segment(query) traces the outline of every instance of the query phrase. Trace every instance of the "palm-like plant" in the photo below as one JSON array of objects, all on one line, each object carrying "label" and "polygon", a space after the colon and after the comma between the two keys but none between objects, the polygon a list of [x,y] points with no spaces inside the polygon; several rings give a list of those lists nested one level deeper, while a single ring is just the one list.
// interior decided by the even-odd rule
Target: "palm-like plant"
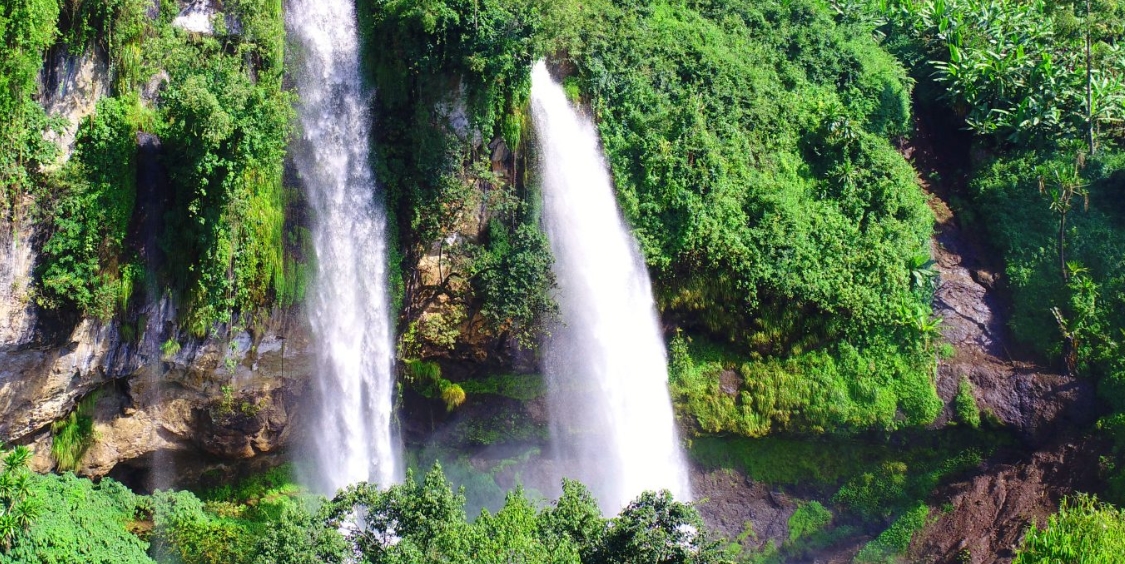
[{"label": "palm-like plant", "polygon": [[[1071,211],[1074,198],[1081,198],[1084,203],[1084,209],[1088,209],[1089,203],[1089,192],[1080,175],[1080,169],[1083,164],[1083,159],[1081,155],[1076,159],[1073,167],[1050,166],[1041,172],[1039,179],[1039,191],[1048,197],[1050,210],[1059,215],[1058,238],[1058,247],[1060,271],[1064,282],[1068,282],[1070,278],[1065,255],[1065,234],[1067,214]],[[1047,176],[1051,177],[1049,182]]]},{"label": "palm-like plant", "polygon": [[30,450],[24,446],[18,446],[3,455],[3,468],[0,472],[0,549],[6,552],[10,549],[14,540],[19,533],[29,528],[41,511],[41,505],[34,495],[33,481],[27,466],[31,456]]}]

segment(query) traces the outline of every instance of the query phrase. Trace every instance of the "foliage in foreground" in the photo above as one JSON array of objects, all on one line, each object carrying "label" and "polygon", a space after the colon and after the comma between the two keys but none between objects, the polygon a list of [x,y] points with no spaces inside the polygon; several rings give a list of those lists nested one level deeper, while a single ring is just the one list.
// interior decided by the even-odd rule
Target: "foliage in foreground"
[{"label": "foliage in foreground", "polygon": [[1045,562],[1081,562],[1091,564],[1119,562],[1125,552],[1125,511],[1111,505],[1098,502],[1097,497],[1080,494],[1064,500],[1058,513],[1050,517],[1044,526],[1032,525],[1013,564],[1029,564]]},{"label": "foliage in foreground", "polygon": [[69,473],[62,475],[41,475],[30,473],[25,466],[29,453],[25,447],[18,447],[6,454],[3,471],[0,475],[0,564],[20,564],[29,562],[108,564],[140,564],[152,562],[146,554],[147,543],[127,530],[143,507],[145,499],[134,494],[122,485],[108,478],[97,484]]},{"label": "foliage in foreground", "polygon": [[[36,475],[25,469],[29,451],[20,447],[5,455],[4,471],[0,474],[0,564],[35,562],[102,564],[168,562],[183,564],[309,564],[350,562],[357,554],[367,563],[498,563],[508,562],[614,564],[636,563],[701,564],[718,562],[717,544],[710,540],[694,507],[674,501],[668,493],[645,493],[614,518],[604,519],[590,491],[577,482],[564,482],[562,496],[552,505],[529,499],[520,488],[509,493],[503,507],[493,515],[486,510],[470,522],[466,514],[464,493],[454,490],[438,465],[419,482],[411,473],[404,483],[382,490],[365,482],[349,487],[332,500],[310,496],[293,483],[289,469],[283,467],[232,486],[225,486],[197,494],[187,491],[159,491],[151,496],[139,496],[108,477],[97,483],[71,475]],[[355,515],[365,516],[357,526]]]},{"label": "foliage in foreground", "polygon": [[708,539],[698,514],[692,506],[674,501],[669,493],[646,492],[611,519],[603,519],[594,497],[578,482],[564,481],[562,496],[551,506],[538,510],[520,488],[509,493],[503,507],[494,514],[484,510],[473,522],[468,522],[464,511],[465,497],[454,490],[437,465],[419,483],[411,473],[404,484],[382,491],[368,483],[349,487],[331,501],[331,523],[340,524],[357,512],[366,516],[364,523],[347,534],[368,562],[376,563],[406,562],[419,563],[489,563],[520,562],[610,564],[640,563],[699,564],[719,561],[718,545]]}]

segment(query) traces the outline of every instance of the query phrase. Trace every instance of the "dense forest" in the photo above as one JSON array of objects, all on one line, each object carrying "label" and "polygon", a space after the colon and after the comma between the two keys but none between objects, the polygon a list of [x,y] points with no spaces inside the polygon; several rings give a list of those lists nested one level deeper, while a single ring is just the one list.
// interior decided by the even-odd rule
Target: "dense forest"
[{"label": "dense forest", "polygon": [[[52,473],[33,473],[26,441],[4,447],[0,487],[0,562],[586,562],[1115,562],[1125,540],[1125,157],[1125,1],[1109,0],[357,0],[365,78],[372,88],[373,165],[390,224],[389,264],[398,389],[410,473],[399,485],[359,483],[326,498],[309,492],[293,464],[199,480],[175,490],[134,491],[111,476],[93,480],[73,474],[96,436],[93,393],[49,426]],[[173,25],[185,3],[138,0],[5,0],[0,9],[0,231],[37,225],[30,305],[40,312],[44,341],[61,345],[80,318],[118,327],[123,340],[139,346],[151,302],[176,303],[174,328],[159,346],[166,360],[204,340],[262,331],[279,312],[302,307],[316,268],[307,210],[286,153],[297,130],[283,0],[225,0],[204,34]],[[530,109],[531,66],[542,58],[598,130],[621,212],[644,254],[668,351],[668,384],[682,441],[694,469],[708,476],[735,476],[786,500],[780,536],[747,519],[715,526],[705,498],[690,502],[649,491],[609,518],[583,484],[566,480],[557,499],[499,478],[539,453],[505,454],[497,468],[481,471],[464,452],[535,442],[547,431],[516,416],[545,394],[541,375],[527,361],[559,316],[551,249],[542,230],[536,140]],[[968,507],[1002,494],[983,490],[1010,467],[1042,475],[1037,505],[1012,524],[1013,546],[976,548],[994,524]],[[47,110],[53,61],[70,56],[103,59],[108,88],[78,124]],[[256,416],[232,378],[209,409],[212,420]],[[166,192],[146,192],[143,138],[158,138]],[[957,321],[956,299],[995,312],[1000,321]],[[988,297],[950,297],[941,287],[960,274]]]}]

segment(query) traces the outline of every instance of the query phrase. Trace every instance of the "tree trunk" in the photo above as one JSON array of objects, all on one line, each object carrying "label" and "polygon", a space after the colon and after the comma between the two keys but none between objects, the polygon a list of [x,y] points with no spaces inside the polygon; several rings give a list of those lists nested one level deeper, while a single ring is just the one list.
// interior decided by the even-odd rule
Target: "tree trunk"
[{"label": "tree trunk", "polygon": [[1065,227],[1066,213],[1064,212],[1060,214],[1058,238],[1060,269],[1064,283],[1069,281],[1065,258]]},{"label": "tree trunk", "polygon": [[1091,48],[1091,31],[1090,27],[1091,9],[1091,0],[1086,0],[1086,18],[1085,49],[1086,71],[1086,92],[1087,116],[1088,120],[1087,127],[1087,140],[1090,154],[1093,155],[1096,149],[1095,142],[1095,131],[1094,116],[1092,94],[1092,71]]}]

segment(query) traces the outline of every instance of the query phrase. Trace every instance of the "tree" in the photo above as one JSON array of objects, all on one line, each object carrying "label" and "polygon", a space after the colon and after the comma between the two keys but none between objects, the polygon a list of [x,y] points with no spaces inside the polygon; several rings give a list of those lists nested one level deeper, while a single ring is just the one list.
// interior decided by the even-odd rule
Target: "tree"
[{"label": "tree", "polygon": [[[1073,167],[1051,166],[1041,173],[1039,179],[1039,190],[1041,194],[1047,195],[1050,200],[1049,206],[1052,211],[1058,214],[1059,218],[1057,241],[1060,271],[1064,282],[1070,280],[1065,256],[1065,232],[1067,215],[1072,207],[1072,201],[1076,196],[1083,199],[1085,209],[1089,208],[1089,195],[1086,184],[1083,183],[1079,172],[1084,160],[1081,155],[1076,160]],[[1051,176],[1053,180],[1048,184],[1047,175]]]},{"label": "tree", "polygon": [[718,544],[707,538],[701,518],[691,505],[674,501],[671,493],[666,490],[659,493],[646,492],[626,507],[611,523],[606,533],[599,557],[594,561],[607,564],[703,564],[719,562]]},{"label": "tree", "polygon": [[568,540],[578,547],[581,562],[594,562],[606,532],[608,523],[602,516],[596,500],[590,490],[580,482],[563,479],[563,493],[553,506],[544,510],[541,515],[539,526],[550,544],[551,539]]},{"label": "tree", "polygon": [[459,491],[455,493],[450,482],[445,478],[440,465],[436,464],[419,483],[411,470],[403,483],[381,491],[377,485],[363,482],[350,486],[339,493],[331,502],[327,512],[330,524],[348,529],[347,539],[366,560],[373,563],[428,563],[467,562],[468,547],[466,541],[469,535],[464,510],[466,497]]},{"label": "tree", "polygon": [[346,544],[343,537],[335,528],[326,526],[326,514],[322,512],[314,514],[298,501],[287,500],[276,519],[270,521],[269,525],[257,539],[252,552],[254,556],[253,564],[338,564],[346,561]]}]

